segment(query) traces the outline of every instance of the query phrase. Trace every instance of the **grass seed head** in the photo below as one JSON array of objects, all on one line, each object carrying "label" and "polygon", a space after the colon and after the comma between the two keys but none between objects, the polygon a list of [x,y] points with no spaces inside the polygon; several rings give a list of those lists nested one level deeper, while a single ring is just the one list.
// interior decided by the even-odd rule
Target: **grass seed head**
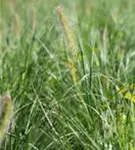
[{"label": "grass seed head", "polygon": [[0,143],[1,143],[4,137],[6,132],[8,131],[10,123],[11,123],[12,116],[13,110],[13,105],[11,100],[11,96],[10,95],[7,95],[3,96],[0,100],[0,115],[1,113],[0,118]]}]

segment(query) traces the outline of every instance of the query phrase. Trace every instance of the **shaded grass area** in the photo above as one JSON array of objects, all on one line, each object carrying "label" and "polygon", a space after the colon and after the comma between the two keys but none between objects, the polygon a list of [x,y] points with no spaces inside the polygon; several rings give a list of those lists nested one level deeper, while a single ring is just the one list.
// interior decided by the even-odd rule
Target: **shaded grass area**
[{"label": "shaded grass area", "polygon": [[[135,11],[135,4],[133,0],[128,1],[124,0],[107,1],[103,0],[99,1],[62,1],[46,1],[42,0],[38,1],[17,1],[15,4],[14,1],[4,1],[0,0],[0,6],[1,10],[0,17],[0,89],[1,95],[10,92],[14,103],[14,127],[12,132],[6,136],[6,139],[1,149],[6,150],[59,150],[109,150],[133,150],[135,146],[135,104],[119,93],[119,89],[135,84],[135,43],[135,25],[134,21]],[[75,37],[77,45],[77,58],[71,57],[72,51],[64,35],[63,27],[60,22],[59,17],[56,12],[56,6],[60,4],[64,6],[64,11]],[[78,81],[74,83],[71,71],[72,67],[76,68],[76,74]],[[75,66],[70,65],[68,59],[75,61]],[[130,91],[134,96],[134,89]]]}]

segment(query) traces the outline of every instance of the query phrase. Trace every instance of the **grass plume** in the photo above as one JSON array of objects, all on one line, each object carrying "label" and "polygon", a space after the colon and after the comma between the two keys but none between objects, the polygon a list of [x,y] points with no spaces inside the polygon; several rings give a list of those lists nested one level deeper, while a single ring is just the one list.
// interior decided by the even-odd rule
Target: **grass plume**
[{"label": "grass plume", "polygon": [[77,46],[74,36],[73,32],[69,25],[67,18],[63,10],[62,6],[58,6],[57,8],[57,12],[59,16],[61,24],[62,24],[66,39],[66,44],[67,42],[68,48],[72,51],[69,51],[69,57],[70,57],[68,61],[70,72],[73,83],[75,83],[76,84],[78,79],[76,78],[78,78],[77,71],[77,64],[75,59],[76,59],[77,50]]},{"label": "grass plume", "polygon": [[0,101],[1,107],[0,105],[1,110],[0,108],[1,113],[0,120],[0,143],[1,143],[5,135],[5,134],[9,127],[11,121],[13,110],[13,105],[11,99],[12,98],[8,95],[5,96],[0,99],[1,103]]},{"label": "grass plume", "polygon": [[77,45],[75,40],[73,32],[69,25],[68,20],[65,14],[62,6],[58,6],[57,9],[56,8],[58,14],[60,18],[61,23],[63,27],[64,32],[67,40],[67,45],[68,43],[69,47],[72,51],[71,52],[72,54],[76,54]]}]

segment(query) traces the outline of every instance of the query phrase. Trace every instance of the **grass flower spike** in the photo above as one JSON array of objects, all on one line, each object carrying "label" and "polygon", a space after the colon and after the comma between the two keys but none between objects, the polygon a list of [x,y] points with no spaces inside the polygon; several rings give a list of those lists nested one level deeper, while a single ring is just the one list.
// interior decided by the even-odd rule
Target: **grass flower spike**
[{"label": "grass flower spike", "polygon": [[6,132],[9,128],[9,127],[11,120],[13,108],[13,105],[12,104],[10,95],[7,95],[3,97],[0,99],[0,143],[1,143],[4,137]]},{"label": "grass flower spike", "polygon": [[70,28],[67,18],[63,10],[62,6],[58,6],[57,8],[57,12],[60,18],[61,24],[62,24],[66,39],[66,41],[70,49],[71,50],[69,54],[70,56],[70,58],[68,60],[68,64],[70,71],[71,76],[73,83],[75,83],[76,85],[78,76],[77,73],[77,67],[76,69],[77,65],[75,60],[76,58],[76,53],[77,45],[75,40],[74,35],[71,29]]},{"label": "grass flower spike", "polygon": [[75,62],[73,60],[69,60],[69,66],[70,72],[72,79],[73,82],[76,83],[77,83],[77,78],[76,71],[77,71],[75,66]]},{"label": "grass flower spike", "polygon": [[57,12],[60,18],[60,20],[62,24],[65,34],[67,41],[67,42],[69,46],[72,51],[72,53],[74,53],[75,55],[77,46],[74,38],[74,35],[71,29],[70,28],[67,18],[63,10],[62,6],[58,6],[57,8]]}]

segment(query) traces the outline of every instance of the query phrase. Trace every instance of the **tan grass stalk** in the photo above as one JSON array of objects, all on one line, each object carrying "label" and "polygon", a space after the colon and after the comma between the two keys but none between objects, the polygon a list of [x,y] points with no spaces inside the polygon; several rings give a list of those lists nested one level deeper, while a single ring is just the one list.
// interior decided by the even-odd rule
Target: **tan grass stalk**
[{"label": "tan grass stalk", "polygon": [[70,50],[69,55],[72,57],[70,58],[69,59],[68,64],[70,71],[71,77],[74,84],[78,83],[77,82],[78,75],[77,74],[77,68],[76,70],[77,66],[75,58],[76,60],[76,52],[77,46],[74,36],[73,32],[70,27],[66,16],[64,12],[62,7],[60,6],[57,7],[57,12],[60,18],[61,24],[62,24],[66,39],[67,44],[69,47],[71,51]]},{"label": "tan grass stalk", "polygon": [[76,68],[75,63],[72,58],[71,60],[70,58],[69,63],[69,67],[72,79],[74,83],[77,83],[77,72]]},{"label": "tan grass stalk", "polygon": [[18,14],[16,13],[14,14],[13,27],[13,31],[16,37],[18,37],[20,34],[20,19]]},{"label": "tan grass stalk", "polygon": [[16,8],[16,0],[8,0],[7,3],[8,1],[8,6],[12,14],[15,12]]},{"label": "tan grass stalk", "polygon": [[74,35],[73,32],[70,27],[66,16],[63,10],[62,6],[58,6],[57,8],[57,12],[60,18],[61,23],[63,27],[67,41],[67,43],[72,51],[72,53],[76,53],[77,45],[75,41]]},{"label": "tan grass stalk", "polygon": [[33,6],[32,10],[31,14],[32,12],[32,31],[34,32],[36,28],[36,10]]},{"label": "tan grass stalk", "polygon": [[0,99],[0,145],[2,141],[5,135],[5,134],[9,127],[11,121],[13,109],[13,105],[11,99],[12,98],[8,95],[5,96]]}]

